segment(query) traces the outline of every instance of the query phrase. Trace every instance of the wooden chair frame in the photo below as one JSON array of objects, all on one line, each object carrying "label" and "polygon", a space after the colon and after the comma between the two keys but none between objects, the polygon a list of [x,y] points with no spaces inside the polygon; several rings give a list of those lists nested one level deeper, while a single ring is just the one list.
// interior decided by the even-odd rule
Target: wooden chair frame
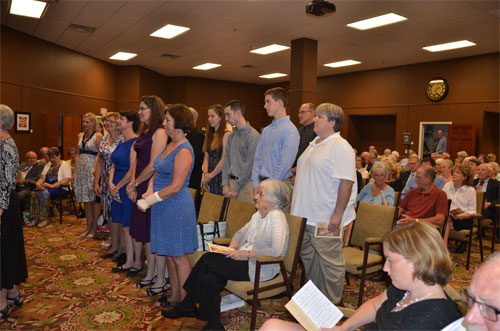
[{"label": "wooden chair frame", "polygon": [[[58,197],[54,199],[50,199],[48,203],[56,205],[60,208],[58,208],[59,212],[59,223],[62,224],[63,208],[63,201],[67,201],[71,202],[76,218],[78,218],[78,211],[76,207],[76,202],[75,204],[76,198],[74,197],[74,193],[70,184],[61,184],[59,187],[59,197]],[[63,190],[65,187],[68,191],[68,194],[65,196],[63,196]]]},{"label": "wooden chair frame", "polygon": [[[300,218],[300,227],[298,233],[297,243],[293,257],[292,267],[289,273],[286,268],[284,257],[277,257],[263,256],[257,257],[256,262],[255,280],[252,290],[247,291],[247,295],[252,295],[252,309],[250,330],[255,330],[257,313],[257,309],[259,305],[259,294],[271,290],[285,286],[287,295],[291,299],[293,294],[292,283],[298,269],[301,247],[306,225],[306,218]],[[260,282],[260,270],[262,265],[279,264],[280,268],[280,272],[283,277],[283,281],[278,283],[261,287]],[[287,249],[293,249],[290,245]]]},{"label": "wooden chair frame", "polygon": [[[382,243],[381,238],[373,238],[367,237],[365,240],[363,259],[363,264],[357,267],[356,270],[361,270],[361,275],[352,274],[355,278],[360,278],[360,286],[358,298],[358,307],[362,304],[364,289],[365,282],[367,278],[367,269],[371,267],[384,264],[386,259],[382,255],[382,261],[369,263],[368,264],[369,250],[375,246],[379,246],[382,247]],[[398,207],[394,207],[394,212],[392,220],[391,229],[393,229],[396,223],[398,214]],[[349,243],[351,243],[351,239],[356,227],[356,220],[354,220],[353,227],[349,239]],[[349,285],[349,278],[346,270],[345,278],[348,285]],[[388,283],[388,279],[386,275],[384,278],[387,284]],[[359,207],[359,203],[356,210],[356,212]]]}]

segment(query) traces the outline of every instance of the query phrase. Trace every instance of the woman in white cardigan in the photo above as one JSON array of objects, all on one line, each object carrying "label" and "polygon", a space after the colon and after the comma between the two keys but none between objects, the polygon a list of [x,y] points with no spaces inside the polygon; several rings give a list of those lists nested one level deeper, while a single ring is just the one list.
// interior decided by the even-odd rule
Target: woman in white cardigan
[{"label": "woman in white cardigan", "polygon": [[[243,281],[254,281],[256,263],[255,258],[259,256],[270,256],[277,257],[284,256],[288,247],[289,235],[289,230],[285,215],[281,209],[288,204],[290,193],[288,188],[283,182],[276,180],[264,180],[256,189],[254,196],[255,204],[257,211],[248,223],[234,235],[229,247],[235,250],[223,253],[207,253],[198,261],[184,285],[187,294],[183,301],[168,308],[161,313],[168,318],[191,317],[195,316],[199,319],[209,321],[204,329],[209,330],[224,330],[220,320],[220,292],[225,286],[228,280]],[[279,265],[263,265],[260,272],[260,280],[264,281],[274,278],[279,272]],[[199,302],[199,307],[195,314],[195,302]]]}]

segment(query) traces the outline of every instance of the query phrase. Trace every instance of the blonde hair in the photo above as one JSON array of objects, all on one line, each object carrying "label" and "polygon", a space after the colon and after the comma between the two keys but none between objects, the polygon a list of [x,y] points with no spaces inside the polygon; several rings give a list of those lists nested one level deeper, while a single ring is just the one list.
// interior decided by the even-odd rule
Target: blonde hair
[{"label": "blonde hair", "polygon": [[82,119],[87,118],[92,122],[94,123],[94,131],[97,131],[98,127],[98,121],[96,115],[94,113],[88,112],[82,116]]},{"label": "blonde hair", "polygon": [[431,286],[437,284],[442,285],[446,285],[452,272],[452,263],[448,251],[438,230],[428,223],[424,222],[416,222],[409,225],[395,229],[385,235],[382,240],[386,249],[403,256],[414,264],[414,272],[413,277],[423,281],[426,285]]}]

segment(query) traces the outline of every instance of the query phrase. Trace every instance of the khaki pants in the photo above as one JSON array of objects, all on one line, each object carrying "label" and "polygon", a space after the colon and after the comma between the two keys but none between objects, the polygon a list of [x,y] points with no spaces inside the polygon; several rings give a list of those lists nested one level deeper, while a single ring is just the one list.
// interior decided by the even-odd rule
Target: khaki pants
[{"label": "khaki pants", "polygon": [[315,226],[307,225],[305,231],[301,249],[301,257],[307,277],[328,297],[331,302],[335,304],[340,302],[342,298],[345,272],[346,268],[342,252],[343,240],[336,238],[315,238],[314,235]]},{"label": "khaki pants", "polygon": [[[253,189],[251,180],[249,180],[241,189],[236,198],[238,200],[254,204],[253,197]],[[236,185],[237,181],[237,180],[233,179],[229,179],[229,186],[231,191],[233,191]]]}]

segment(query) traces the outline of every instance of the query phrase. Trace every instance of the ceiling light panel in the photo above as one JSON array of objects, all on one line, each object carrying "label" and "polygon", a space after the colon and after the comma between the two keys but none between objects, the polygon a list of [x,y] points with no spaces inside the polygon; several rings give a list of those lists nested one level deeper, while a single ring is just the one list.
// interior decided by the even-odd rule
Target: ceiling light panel
[{"label": "ceiling light panel", "polygon": [[324,66],[335,68],[343,67],[348,66],[360,64],[361,62],[354,60],[350,60],[351,59],[347,60],[330,63],[324,64]]},{"label": "ceiling light panel", "polygon": [[348,24],[346,25],[352,28],[360,30],[365,30],[383,26],[407,20],[407,18],[393,13],[387,14],[356,22]]},{"label": "ceiling light panel", "polygon": [[463,41],[459,41],[442,44],[435,45],[423,47],[423,49],[432,52],[436,52],[449,50],[467,47],[473,46],[477,45],[476,44],[467,40],[461,40]]},{"label": "ceiling light panel", "polygon": [[110,57],[110,59],[115,60],[127,61],[128,60],[137,56],[137,54],[133,53],[123,52],[119,52],[114,55]]},{"label": "ceiling light panel", "polygon": [[258,77],[262,78],[271,79],[276,78],[283,77],[287,76],[287,74],[281,73],[273,73],[269,74],[261,75]]},{"label": "ceiling light panel", "polygon": [[200,70],[208,70],[216,68],[221,66],[221,64],[207,63],[193,67],[193,69]]},{"label": "ceiling light panel", "polygon": [[167,25],[152,33],[150,36],[163,38],[167,39],[171,39],[191,29],[190,28],[169,24],[168,24]]},{"label": "ceiling light panel", "polygon": [[39,19],[43,13],[46,7],[47,3],[45,2],[33,0],[12,0],[10,8],[10,14],[35,18]]},{"label": "ceiling light panel", "polygon": [[265,55],[289,49],[289,47],[287,46],[280,45],[276,44],[272,44],[272,45],[267,46],[252,50],[249,52],[263,55]]}]

